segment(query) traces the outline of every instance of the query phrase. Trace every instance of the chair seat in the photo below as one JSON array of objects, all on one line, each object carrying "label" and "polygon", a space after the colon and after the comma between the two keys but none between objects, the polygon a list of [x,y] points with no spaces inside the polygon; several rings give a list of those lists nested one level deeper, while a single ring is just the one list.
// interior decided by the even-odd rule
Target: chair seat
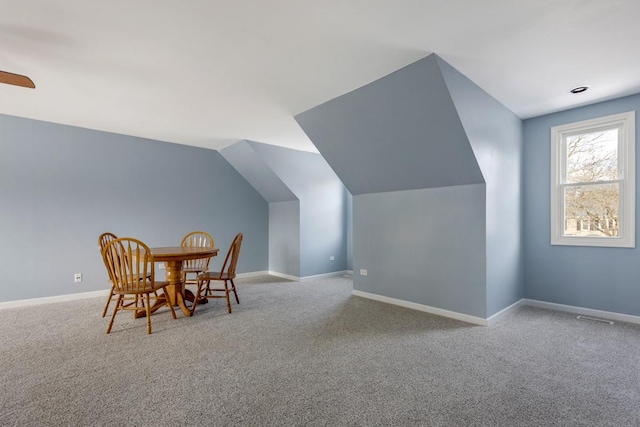
[{"label": "chair seat", "polygon": [[[148,280],[149,278],[150,280],[151,275],[150,273],[144,278]],[[112,280],[110,279],[108,279],[108,282],[112,284]],[[129,276],[130,278],[132,277],[130,276]]]},{"label": "chair seat", "polygon": [[181,270],[185,273],[196,273],[198,274],[203,272],[204,271],[202,268],[192,267],[186,267]]},{"label": "chair seat", "polygon": [[235,274],[231,275],[225,272],[221,273],[222,272],[208,271],[198,276],[198,280],[230,280],[235,278]]},{"label": "chair seat", "polygon": [[144,288],[139,288],[135,291],[128,290],[124,292],[114,288],[113,293],[119,295],[142,294],[151,292],[156,291],[170,284],[166,281],[158,281],[152,282],[146,281]]}]

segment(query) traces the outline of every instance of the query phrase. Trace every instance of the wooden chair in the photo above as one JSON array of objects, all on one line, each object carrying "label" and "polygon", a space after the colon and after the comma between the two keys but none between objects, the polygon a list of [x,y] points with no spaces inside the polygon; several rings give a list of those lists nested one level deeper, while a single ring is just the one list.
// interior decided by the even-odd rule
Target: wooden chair
[{"label": "wooden chair", "polygon": [[[194,301],[191,310],[193,314],[200,298],[226,298],[228,313],[232,313],[229,295],[230,291],[234,293],[236,301],[239,305],[239,300],[233,279],[236,277],[236,267],[243,237],[242,233],[238,233],[235,237],[229,249],[220,272],[209,271],[198,276],[198,286]],[[213,288],[209,285],[211,281],[223,282],[222,287]],[[215,295],[214,292],[223,292],[225,295]],[[204,295],[202,293],[204,286]],[[231,285],[229,288],[229,282]]]},{"label": "wooden chair", "polygon": [[[98,238],[98,242],[100,251],[102,256],[103,248],[110,242],[118,238],[115,234],[108,232],[101,234]],[[111,287],[110,292],[102,313],[102,317],[105,317],[108,307],[114,296],[114,286],[110,279],[109,281]],[[156,298],[158,297],[157,293],[153,293]],[[135,318],[135,312],[134,315]]]},{"label": "wooden chair", "polygon": [[[98,238],[98,242],[101,255],[102,255],[104,248],[112,241],[117,239],[117,236],[115,234],[108,232],[101,234]],[[112,282],[110,292],[102,313],[102,317],[105,317],[108,307],[114,295],[114,287]]]},{"label": "wooden chair", "polygon": [[[189,284],[198,285],[197,276],[208,270],[210,257],[198,259],[183,261],[183,275],[182,279],[184,284]],[[184,236],[181,242],[181,247],[214,247],[214,240],[208,233],[201,231],[195,231]],[[188,274],[193,274],[196,276],[192,279],[189,279]]]},{"label": "wooden chair", "polygon": [[[113,292],[118,298],[111,319],[105,333],[110,333],[116,315],[119,310],[131,310],[135,313],[142,310],[146,310],[147,328],[147,333],[151,334],[150,294],[162,289],[165,295],[169,295],[166,289],[168,282],[155,281],[155,268],[154,259],[148,247],[141,241],[131,238],[120,238],[107,243],[102,252],[104,263],[113,285]],[[175,320],[177,318],[168,297],[165,302]],[[133,296],[133,300],[125,300],[125,296]]]}]

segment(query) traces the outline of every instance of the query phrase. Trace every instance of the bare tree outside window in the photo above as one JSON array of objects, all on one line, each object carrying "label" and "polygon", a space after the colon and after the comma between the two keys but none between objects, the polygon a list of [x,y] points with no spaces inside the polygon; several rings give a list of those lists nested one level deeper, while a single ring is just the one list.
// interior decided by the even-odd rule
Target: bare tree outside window
[{"label": "bare tree outside window", "polygon": [[566,185],[564,189],[565,219],[564,235],[571,236],[585,236],[618,237],[619,233],[619,215],[620,203],[618,175],[618,128],[570,136],[566,137]]}]

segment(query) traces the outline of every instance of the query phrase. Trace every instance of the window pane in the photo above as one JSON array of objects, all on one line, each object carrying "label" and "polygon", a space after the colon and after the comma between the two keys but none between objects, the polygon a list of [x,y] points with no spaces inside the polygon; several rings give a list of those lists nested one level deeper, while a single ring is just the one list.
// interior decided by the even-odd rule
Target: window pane
[{"label": "window pane", "polygon": [[565,186],[564,193],[565,219],[564,236],[619,237],[618,219],[619,207],[619,183],[582,186]]},{"label": "window pane", "polygon": [[607,180],[618,180],[618,128],[614,128],[601,131],[570,136],[566,138],[566,183],[593,182]]}]

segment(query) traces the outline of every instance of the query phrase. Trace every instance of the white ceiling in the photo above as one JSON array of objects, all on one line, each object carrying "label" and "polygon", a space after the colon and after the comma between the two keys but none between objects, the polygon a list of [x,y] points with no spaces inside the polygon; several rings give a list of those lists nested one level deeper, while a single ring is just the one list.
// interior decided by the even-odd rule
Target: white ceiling
[{"label": "white ceiling", "polygon": [[[283,0],[67,0],[56,2],[45,0],[4,1],[0,18],[0,70],[29,75],[38,87],[34,90],[0,84],[0,113],[214,149],[245,139],[309,151],[316,150],[292,116],[368,83],[435,52],[522,118],[526,118],[602,100],[640,92],[640,24],[640,0]],[[567,93],[570,87],[591,84],[591,90],[578,96]]]}]

